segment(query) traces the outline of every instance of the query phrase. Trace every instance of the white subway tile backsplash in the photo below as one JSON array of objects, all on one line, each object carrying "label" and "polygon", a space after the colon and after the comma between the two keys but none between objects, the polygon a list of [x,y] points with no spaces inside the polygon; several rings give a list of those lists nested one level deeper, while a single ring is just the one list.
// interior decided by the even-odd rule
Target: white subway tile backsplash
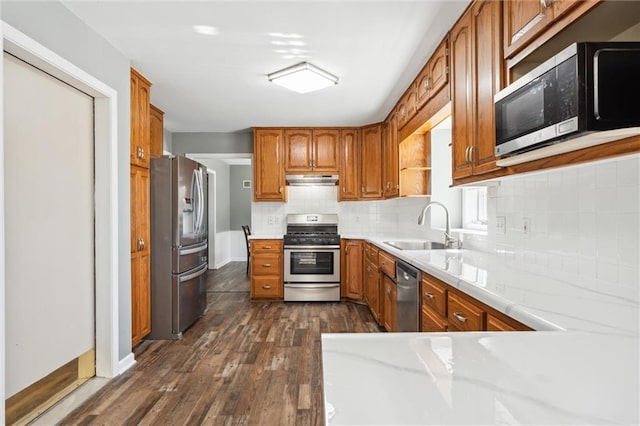
[{"label": "white subway tile backsplash", "polygon": [[640,184],[640,157],[635,156],[631,158],[620,160],[617,164],[617,186],[620,187],[634,186],[637,188]]},{"label": "white subway tile backsplash", "polygon": [[596,165],[596,188],[614,188],[617,183],[617,167],[616,162],[603,162]]}]

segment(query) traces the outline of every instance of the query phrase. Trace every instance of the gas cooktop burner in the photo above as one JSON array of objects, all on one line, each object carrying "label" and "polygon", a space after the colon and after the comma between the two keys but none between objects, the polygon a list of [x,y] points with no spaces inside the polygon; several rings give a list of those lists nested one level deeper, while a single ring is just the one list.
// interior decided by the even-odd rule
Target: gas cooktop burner
[{"label": "gas cooktop burner", "polygon": [[284,237],[284,242],[285,246],[319,246],[340,245],[340,240],[337,223],[338,219],[337,214],[291,214],[287,216],[287,232]]}]

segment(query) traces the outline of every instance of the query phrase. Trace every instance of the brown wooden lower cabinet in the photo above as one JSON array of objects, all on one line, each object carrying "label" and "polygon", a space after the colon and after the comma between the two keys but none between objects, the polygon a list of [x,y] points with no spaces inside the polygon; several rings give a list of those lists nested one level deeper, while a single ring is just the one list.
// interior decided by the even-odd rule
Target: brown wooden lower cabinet
[{"label": "brown wooden lower cabinet", "polygon": [[383,273],[381,281],[383,292],[383,325],[388,332],[393,332],[397,331],[397,290],[396,283],[391,278],[384,274]]},{"label": "brown wooden lower cabinet", "polygon": [[450,329],[455,329],[459,331],[483,331],[485,326],[484,322],[485,312],[468,299],[448,292],[447,303],[448,320],[451,327]]},{"label": "brown wooden lower cabinet", "polygon": [[250,291],[251,299],[282,299],[284,296],[283,271],[283,244],[282,240],[252,240],[250,243],[250,272],[251,276],[250,281]]},{"label": "brown wooden lower cabinet", "polygon": [[382,323],[381,316],[382,312],[380,294],[381,296],[380,285],[380,276],[378,268],[371,262],[367,260],[365,263],[364,278],[364,297],[365,301],[369,307],[372,314],[378,323]]},{"label": "brown wooden lower cabinet", "polygon": [[440,280],[428,274],[423,272],[421,284],[421,332],[467,331],[531,331],[532,329],[452,287]]},{"label": "brown wooden lower cabinet", "polygon": [[360,240],[341,240],[341,296],[355,300],[362,300],[364,295],[363,274],[363,251],[364,241]]},{"label": "brown wooden lower cabinet", "polygon": [[421,313],[421,331],[426,332],[444,332],[448,331],[449,327],[448,322],[435,312],[434,312],[429,308],[423,305]]}]

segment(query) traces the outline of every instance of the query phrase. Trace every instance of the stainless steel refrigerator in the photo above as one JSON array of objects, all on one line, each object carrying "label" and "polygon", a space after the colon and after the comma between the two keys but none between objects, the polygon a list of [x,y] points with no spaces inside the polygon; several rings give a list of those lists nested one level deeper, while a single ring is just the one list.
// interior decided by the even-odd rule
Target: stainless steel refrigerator
[{"label": "stainless steel refrigerator", "polygon": [[165,156],[151,159],[151,332],[147,339],[180,339],[184,330],[194,323],[206,310],[206,287],[204,276],[208,268],[207,255],[208,251],[207,236],[207,193],[206,168],[193,160],[179,156]]}]

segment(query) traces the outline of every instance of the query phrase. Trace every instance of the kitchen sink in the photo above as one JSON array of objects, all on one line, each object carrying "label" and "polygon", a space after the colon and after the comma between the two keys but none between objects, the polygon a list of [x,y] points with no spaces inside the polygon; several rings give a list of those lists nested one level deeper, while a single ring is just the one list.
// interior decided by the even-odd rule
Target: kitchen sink
[{"label": "kitchen sink", "polygon": [[383,243],[400,250],[438,250],[445,249],[445,245],[442,243],[430,241],[384,241]]}]

